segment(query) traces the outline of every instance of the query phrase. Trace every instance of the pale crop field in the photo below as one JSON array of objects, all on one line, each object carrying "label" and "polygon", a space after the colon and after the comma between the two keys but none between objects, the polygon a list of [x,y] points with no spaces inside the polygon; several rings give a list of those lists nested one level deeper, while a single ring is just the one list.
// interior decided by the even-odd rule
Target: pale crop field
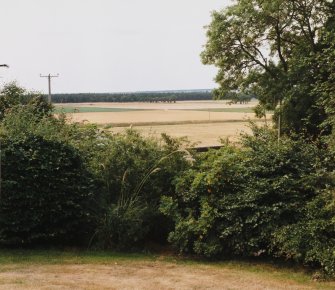
[{"label": "pale crop field", "polygon": [[[249,104],[238,104],[230,105],[225,101],[184,101],[173,103],[85,103],[56,105],[57,112],[64,110],[73,122],[94,123],[106,128],[110,128],[112,132],[118,133],[122,132],[131,127],[138,130],[146,136],[160,137],[161,133],[165,133],[173,137],[187,137],[190,142],[197,144],[197,146],[213,146],[221,144],[221,139],[228,139],[231,141],[237,141],[241,133],[251,133],[249,126],[249,121],[254,121],[261,125],[264,125],[264,120],[261,121],[255,117],[252,109],[257,105],[257,101],[250,102]],[[272,117],[269,114],[268,119]]]},{"label": "pale crop field", "polygon": [[[179,138],[187,137],[188,141],[196,147],[201,146],[214,146],[222,144],[220,140],[228,140],[232,142],[237,142],[241,134],[245,133],[250,135],[251,131],[248,123],[244,122],[222,122],[216,123],[211,123],[187,124],[167,125],[145,126],[133,126],[133,128],[139,131],[145,136],[159,138],[161,133],[165,133],[172,137]],[[125,131],[125,127],[116,127],[111,130],[117,133]]]}]

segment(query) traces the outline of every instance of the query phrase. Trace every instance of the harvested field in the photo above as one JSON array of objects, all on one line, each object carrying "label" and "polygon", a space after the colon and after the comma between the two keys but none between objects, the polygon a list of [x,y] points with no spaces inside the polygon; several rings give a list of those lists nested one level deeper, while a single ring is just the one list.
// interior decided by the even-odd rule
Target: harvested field
[{"label": "harvested field", "polygon": [[151,124],[158,123],[160,124],[165,123],[191,122],[226,121],[224,122],[232,121],[246,121],[249,119],[255,119],[255,115],[252,113],[224,112],[191,111],[187,110],[154,110],[150,111],[143,111],[121,112],[110,112],[88,113],[79,113],[71,114],[71,116],[75,122],[80,122],[87,121],[91,123],[102,124],[110,124],[118,126],[121,124],[127,125],[134,124]]},{"label": "harvested field", "polygon": [[[237,141],[241,132],[250,133],[247,121],[252,120],[261,123],[255,116],[252,109],[257,104],[257,100],[247,104],[238,104],[230,105],[225,101],[184,101],[186,102],[168,103],[82,103],[57,105],[58,111],[62,106],[68,113],[77,108],[77,112],[68,114],[73,122],[84,122],[95,123],[103,126],[108,125],[113,132],[122,132],[131,126],[147,136],[159,137],[161,133],[166,133],[173,137],[187,137],[192,143],[196,143],[200,146],[212,146],[220,144],[220,138],[224,139],[228,138],[232,141]],[[272,118],[269,114],[268,118]]]},{"label": "harvested field", "polygon": [[120,103],[116,102],[110,103],[75,103],[55,104],[56,107],[67,107],[78,108],[82,107],[103,108],[115,108],[134,109],[157,110],[189,110],[206,109],[239,108],[251,108],[257,105],[258,101],[253,101],[246,104],[234,104],[230,105],[225,101],[180,101],[175,103],[154,103],[138,102]]},{"label": "harvested field", "polygon": [[[221,145],[220,138],[226,140],[228,137],[229,141],[236,142],[238,139],[241,133],[252,133],[246,122],[220,122],[218,123],[187,124],[169,125],[141,126],[133,125],[133,129],[135,129],[142,133],[145,136],[151,136],[156,138],[160,137],[161,133],[165,133],[172,137],[178,138],[187,136],[188,140],[192,143],[195,143],[195,146],[214,146]],[[117,127],[111,129],[111,131],[117,133],[125,131],[128,127]]]}]

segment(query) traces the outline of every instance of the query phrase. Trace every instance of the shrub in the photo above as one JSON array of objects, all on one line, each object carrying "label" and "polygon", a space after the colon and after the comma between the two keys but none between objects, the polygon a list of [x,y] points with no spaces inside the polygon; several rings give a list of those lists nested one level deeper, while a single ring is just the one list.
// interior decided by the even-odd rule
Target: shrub
[{"label": "shrub", "polygon": [[39,94],[32,92],[28,92],[23,88],[18,86],[14,81],[10,83],[6,84],[0,92],[0,120],[3,120],[10,111],[15,108],[19,106],[27,106],[33,112],[35,117],[41,118],[45,116],[50,116],[52,112],[53,106],[47,100],[47,99]]},{"label": "shrub", "polygon": [[295,259],[306,264],[320,266],[328,273],[333,273],[335,244],[334,229],[335,212],[330,204],[334,203],[333,199],[323,193],[334,186],[330,172],[333,158],[324,149],[304,140],[284,138],[278,143],[276,137],[271,131],[263,129],[254,129],[255,136],[245,136],[242,148],[235,148],[228,145],[218,151],[212,151],[203,155],[194,167],[178,178],[175,195],[162,197],[160,211],[174,220],[174,230],[169,233],[169,240],[180,252],[189,252],[212,258],[221,258],[233,255],[244,256],[269,255]]},{"label": "shrub", "polygon": [[96,167],[95,171],[105,185],[106,198],[104,216],[101,220],[94,239],[99,244],[105,245],[109,248],[129,248],[138,246],[145,241],[154,241],[165,242],[170,222],[158,210],[160,199],[163,194],[174,194],[174,179],[188,166],[188,162],[184,159],[184,153],[179,150],[179,143],[165,135],[165,145],[160,144],[155,140],[143,137],[135,130],[130,130],[124,134],[115,135],[105,142],[101,151],[97,154],[94,162]]},{"label": "shrub", "polygon": [[53,244],[57,245],[72,244],[80,245],[92,232],[95,210],[98,210],[95,182],[92,176],[86,169],[78,152],[71,146],[55,141],[46,140],[42,137],[31,134],[24,137],[6,137],[2,139],[2,189],[0,203],[0,240],[1,244],[18,246],[23,245],[34,245],[38,244],[49,245]]},{"label": "shrub", "polygon": [[175,230],[169,234],[169,240],[182,252],[193,252],[209,257],[220,256],[224,253],[228,254],[234,248],[238,248],[241,241],[239,236],[243,227],[242,223],[243,216],[238,215],[244,210],[239,207],[238,202],[241,194],[248,182],[245,168],[243,166],[243,152],[238,149],[228,146],[219,151],[212,151],[205,155],[195,168],[191,169],[184,175],[178,179],[176,195],[172,197],[163,197],[160,209],[163,213],[174,219],[175,223]]},{"label": "shrub", "polygon": [[116,204],[111,204],[105,208],[104,214],[99,223],[94,235],[91,240],[95,240],[96,247],[106,249],[129,250],[134,249],[149,231],[149,226],[145,224],[147,218],[148,210],[147,206],[142,202],[137,199],[133,200],[129,199],[124,200],[120,199]]},{"label": "shrub", "polygon": [[318,195],[303,208],[303,217],[296,223],[284,226],[273,233],[273,251],[276,256],[283,257],[287,259],[292,259],[298,262],[317,268],[322,268],[324,277],[335,277],[335,206],[333,193],[327,191],[322,194]]}]

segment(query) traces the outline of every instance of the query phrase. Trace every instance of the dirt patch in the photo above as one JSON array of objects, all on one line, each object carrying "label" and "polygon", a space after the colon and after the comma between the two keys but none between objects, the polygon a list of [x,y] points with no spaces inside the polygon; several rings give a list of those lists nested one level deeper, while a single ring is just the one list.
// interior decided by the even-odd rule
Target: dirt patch
[{"label": "dirt patch", "polygon": [[275,277],[271,272],[262,275],[244,270],[206,265],[186,265],[175,263],[155,261],[149,262],[114,262],[103,264],[87,264],[77,265],[73,264],[57,265],[21,265],[0,266],[0,289],[88,289],[92,290],[109,289],[145,289],[149,290],[168,289],[247,289],[251,290],[262,289],[315,289],[314,287],[299,283],[293,280],[283,280]]}]

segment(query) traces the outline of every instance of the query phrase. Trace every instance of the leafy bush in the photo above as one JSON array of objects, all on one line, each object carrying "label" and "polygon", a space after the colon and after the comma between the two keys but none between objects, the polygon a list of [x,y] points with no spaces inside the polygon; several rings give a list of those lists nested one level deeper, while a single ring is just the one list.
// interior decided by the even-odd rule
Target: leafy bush
[{"label": "leafy bush", "polygon": [[161,211],[175,220],[175,230],[169,234],[169,240],[183,252],[193,252],[211,257],[216,256],[231,250],[230,244],[234,242],[233,234],[238,230],[240,219],[233,211],[227,211],[226,207],[233,204],[232,201],[237,199],[237,195],[242,191],[246,183],[244,179],[246,175],[245,169],[241,166],[243,159],[243,153],[237,149],[230,147],[225,147],[224,149],[206,154],[196,167],[190,170],[178,180],[177,187],[175,196],[167,196],[162,199]]},{"label": "leafy bush", "polygon": [[267,130],[262,129],[260,130],[254,129],[255,137],[247,136],[244,139],[244,145],[248,151],[249,161],[245,163],[249,170],[250,178],[248,185],[248,193],[253,196],[253,205],[258,217],[255,221],[259,230],[259,238],[256,238],[257,244],[261,251],[269,252],[269,245],[271,242],[273,232],[278,228],[295,223],[305,218],[305,206],[328,187],[333,185],[332,179],[328,172],[332,164],[332,158],[325,149],[315,144],[306,142],[306,140],[298,138],[294,140],[289,138],[284,138],[278,143],[276,137]]},{"label": "leafy bush", "polygon": [[0,243],[7,245],[31,245],[42,244],[46,245],[55,244],[62,245],[72,243],[79,245],[91,234],[94,226],[95,211],[98,210],[95,182],[92,176],[86,169],[78,152],[72,147],[60,142],[46,140],[42,137],[31,134],[23,138],[6,137],[2,139],[2,189],[0,203]]},{"label": "leafy bush", "polygon": [[322,268],[323,274],[327,277],[335,277],[335,205],[333,192],[326,192],[317,196],[303,208],[304,216],[296,223],[281,227],[273,235],[273,251],[276,256],[283,257],[297,261],[315,268]]},{"label": "leafy bush", "polygon": [[155,140],[142,137],[138,132],[130,130],[124,134],[115,135],[102,145],[103,150],[96,154],[95,165],[95,171],[105,185],[106,199],[106,205],[105,214],[100,223],[95,236],[96,243],[112,248],[129,248],[137,246],[143,241],[147,240],[164,242],[169,228],[169,221],[158,210],[160,199],[163,194],[172,194],[174,190],[173,180],[188,166],[188,162],[184,158],[185,153],[180,150],[178,142],[164,135],[166,145],[161,145]]},{"label": "leafy bush", "polygon": [[[273,255],[283,257],[290,257],[308,264],[321,266],[326,271],[333,269],[334,237],[334,211],[326,207],[333,199],[324,199],[323,191],[334,186],[330,173],[333,160],[324,149],[302,140],[282,139],[279,144],[275,135],[269,130],[253,128],[255,136],[245,136],[242,148],[227,146],[219,151],[212,151],[203,155],[193,168],[189,170],[178,179],[175,196],[164,196],[161,201],[160,210],[175,221],[174,230],[169,233],[169,241],[182,252],[189,252],[208,257],[227,257],[232,255],[245,256]],[[326,237],[330,240],[325,244]],[[322,209],[317,211],[318,206]]]},{"label": "leafy bush", "polygon": [[53,106],[47,100],[47,99],[39,94],[32,92],[28,92],[23,88],[19,86],[14,82],[6,84],[0,92],[0,120],[3,120],[9,111],[10,112],[13,108],[20,106],[27,106],[33,112],[35,117],[41,118],[45,116],[50,116],[52,112]]}]

